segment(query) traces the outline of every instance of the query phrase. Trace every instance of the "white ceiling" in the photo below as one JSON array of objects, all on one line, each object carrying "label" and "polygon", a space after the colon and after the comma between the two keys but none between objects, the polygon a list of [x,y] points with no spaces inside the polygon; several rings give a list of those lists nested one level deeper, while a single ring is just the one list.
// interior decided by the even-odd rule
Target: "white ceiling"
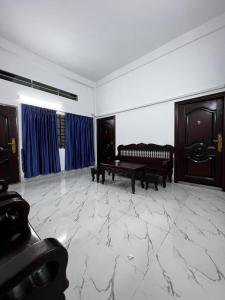
[{"label": "white ceiling", "polygon": [[180,35],[225,12],[225,0],[219,0],[13,0],[0,0],[0,36],[5,38],[59,65],[87,78],[95,81],[117,69],[148,53]]}]

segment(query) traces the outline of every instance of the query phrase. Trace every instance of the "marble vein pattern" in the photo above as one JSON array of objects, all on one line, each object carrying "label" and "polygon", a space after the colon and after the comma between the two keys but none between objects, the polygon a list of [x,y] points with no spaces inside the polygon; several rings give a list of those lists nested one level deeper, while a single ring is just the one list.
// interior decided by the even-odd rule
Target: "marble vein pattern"
[{"label": "marble vein pattern", "polygon": [[130,194],[130,180],[123,177],[117,176],[114,183],[108,176],[104,185],[91,181],[90,170],[85,169],[55,176],[43,177],[10,186],[10,189],[19,192],[31,205],[30,222],[41,238],[55,237],[67,248],[69,255],[67,274],[70,284],[69,288],[66,292],[66,300],[167,300],[172,299],[191,300],[224,300],[225,290],[225,193],[215,190],[179,184],[167,184],[165,190],[159,185],[159,191],[142,189],[138,181],[136,185],[136,194]]}]

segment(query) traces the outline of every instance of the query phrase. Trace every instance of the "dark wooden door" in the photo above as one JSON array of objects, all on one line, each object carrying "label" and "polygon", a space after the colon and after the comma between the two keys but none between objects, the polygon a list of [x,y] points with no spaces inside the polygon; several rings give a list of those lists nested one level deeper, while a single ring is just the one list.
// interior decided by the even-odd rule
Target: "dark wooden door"
[{"label": "dark wooden door", "polygon": [[175,145],[175,181],[184,181],[216,186],[222,186],[222,152],[223,122],[223,97],[215,96],[214,99],[211,95],[209,100],[204,98],[202,99],[178,103],[176,103],[176,122]]},{"label": "dark wooden door", "polygon": [[99,119],[97,121],[97,140],[98,152],[97,150],[98,156],[97,154],[98,159],[98,163],[105,162],[112,160],[114,160],[115,154],[115,116]]},{"label": "dark wooden door", "polygon": [[15,108],[6,106],[0,106],[0,177],[6,178],[10,183],[15,183],[19,181],[19,170],[18,149],[18,145],[17,122],[17,113]]}]

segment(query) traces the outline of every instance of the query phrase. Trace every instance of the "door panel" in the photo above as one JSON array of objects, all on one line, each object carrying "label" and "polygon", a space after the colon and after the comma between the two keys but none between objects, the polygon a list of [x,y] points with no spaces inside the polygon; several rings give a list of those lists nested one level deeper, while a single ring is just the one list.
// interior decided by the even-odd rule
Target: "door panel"
[{"label": "door panel", "polygon": [[6,178],[10,183],[15,183],[19,181],[19,171],[18,150],[18,146],[17,123],[17,118],[16,109],[12,107],[4,106],[0,106],[0,177]]},{"label": "door panel", "polygon": [[114,160],[115,154],[115,118],[114,116],[106,118],[100,119],[97,120],[97,130],[98,150],[98,163],[103,162],[108,162],[106,161]]},{"label": "door panel", "polygon": [[222,153],[218,148],[218,134],[222,134],[223,118],[223,98],[215,98],[210,100],[192,101],[182,102],[176,104],[177,121],[176,128],[176,181],[180,180],[185,181],[209,185],[220,186],[222,185]]},{"label": "door panel", "polygon": [[[213,131],[215,124],[216,121],[214,117],[215,117],[214,111],[212,111],[200,108],[198,108],[194,110],[187,113],[186,118],[186,132],[187,130],[186,138],[186,144],[191,144],[195,142],[195,141],[199,141],[201,140],[202,142],[210,144],[211,141],[215,133]],[[204,130],[204,135],[203,133]]]}]

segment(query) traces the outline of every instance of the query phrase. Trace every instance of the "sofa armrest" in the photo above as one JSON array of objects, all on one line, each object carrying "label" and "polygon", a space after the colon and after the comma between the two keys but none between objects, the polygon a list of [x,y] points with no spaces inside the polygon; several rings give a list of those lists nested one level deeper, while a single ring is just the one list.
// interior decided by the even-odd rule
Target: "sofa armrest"
[{"label": "sofa armrest", "polygon": [[28,216],[30,208],[29,204],[23,199],[21,198],[12,198],[14,199],[10,199],[2,200],[0,202],[0,227],[1,245],[3,249],[10,241],[16,240],[15,239],[15,237],[22,234],[26,229],[28,226]]},{"label": "sofa armrest", "polygon": [[12,191],[6,191],[4,192],[0,192],[0,202],[6,200],[16,198],[22,198],[21,195],[16,192]]},{"label": "sofa armrest", "polygon": [[15,256],[11,257],[2,263],[0,263],[0,274],[4,274],[4,276],[0,276],[0,297],[16,291],[20,288],[24,294],[24,299],[59,299],[59,295],[63,293],[68,286],[68,281],[66,277],[66,270],[68,259],[68,254],[66,249],[55,239],[51,238],[39,241],[20,252]]}]

